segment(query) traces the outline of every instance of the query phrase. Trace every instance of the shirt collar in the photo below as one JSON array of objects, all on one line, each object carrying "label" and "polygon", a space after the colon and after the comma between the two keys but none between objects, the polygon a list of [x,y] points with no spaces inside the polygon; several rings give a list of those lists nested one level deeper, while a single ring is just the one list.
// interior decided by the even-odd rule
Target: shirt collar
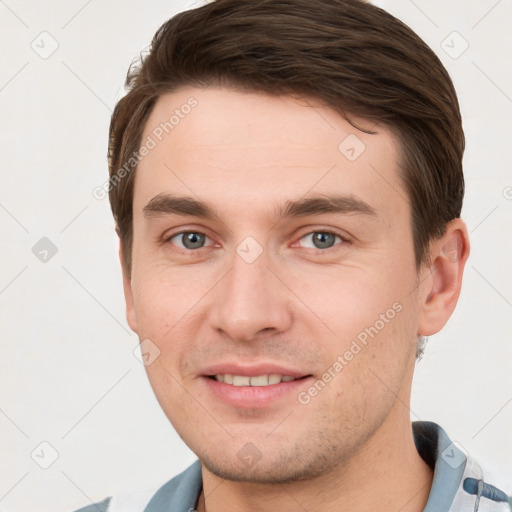
[{"label": "shirt collar", "polygon": [[482,469],[465,451],[460,444],[452,441],[440,426],[432,422],[414,422],[412,426],[416,447],[420,455],[434,471],[433,481],[424,512],[437,512],[441,511],[452,512],[464,511],[479,512],[510,512],[509,498],[504,492],[489,484],[484,481]]}]

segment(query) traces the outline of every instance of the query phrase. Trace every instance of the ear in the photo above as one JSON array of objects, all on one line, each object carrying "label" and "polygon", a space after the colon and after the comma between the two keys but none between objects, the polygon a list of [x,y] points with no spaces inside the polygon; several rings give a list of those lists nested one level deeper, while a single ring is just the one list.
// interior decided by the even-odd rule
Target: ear
[{"label": "ear", "polygon": [[127,321],[130,327],[134,332],[138,334],[138,330],[133,297],[133,293],[131,281],[131,277],[128,272],[128,269],[125,263],[123,253],[123,244],[121,238],[119,238],[119,257],[122,269],[123,287],[125,299],[126,311],[126,315]]},{"label": "ear", "polygon": [[459,218],[453,220],[448,224],[445,234],[440,238],[433,241],[430,246],[430,265],[424,268],[420,275],[419,295],[421,303],[419,318],[418,331],[418,336],[431,336],[442,329],[455,309],[460,293],[464,268],[470,251],[469,239],[465,223]]}]

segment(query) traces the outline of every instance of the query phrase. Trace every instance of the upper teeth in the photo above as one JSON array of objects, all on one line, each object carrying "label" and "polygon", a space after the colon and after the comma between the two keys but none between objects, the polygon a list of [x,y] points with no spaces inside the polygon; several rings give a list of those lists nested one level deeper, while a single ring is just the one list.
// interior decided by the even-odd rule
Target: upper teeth
[{"label": "upper teeth", "polygon": [[242,376],[227,374],[218,374],[214,376],[217,381],[222,382],[236,386],[265,386],[295,380],[293,376],[288,376],[275,374],[256,376],[251,377],[247,376]]}]

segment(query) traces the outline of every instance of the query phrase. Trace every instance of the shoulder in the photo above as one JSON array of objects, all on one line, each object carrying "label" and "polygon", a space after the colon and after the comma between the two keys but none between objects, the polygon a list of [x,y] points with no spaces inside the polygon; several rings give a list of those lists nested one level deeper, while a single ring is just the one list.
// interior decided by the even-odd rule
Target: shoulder
[{"label": "shoulder", "polygon": [[81,508],[74,512],[165,512],[169,511],[178,512],[186,512],[195,508],[202,488],[201,465],[197,459],[191,466],[168,481],[164,485],[134,489],[106,498],[102,501]]}]

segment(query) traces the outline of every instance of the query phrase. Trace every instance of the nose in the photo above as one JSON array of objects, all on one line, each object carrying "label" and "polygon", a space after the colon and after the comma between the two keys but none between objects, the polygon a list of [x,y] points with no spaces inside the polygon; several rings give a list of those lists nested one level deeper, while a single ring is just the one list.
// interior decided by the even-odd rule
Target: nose
[{"label": "nose", "polygon": [[292,310],[292,299],[290,291],[280,280],[269,266],[269,261],[263,253],[254,261],[249,263],[235,253],[231,269],[215,288],[214,300],[212,306],[211,325],[217,332],[221,332],[236,341],[251,341],[263,333],[279,333],[287,331],[290,327],[293,319]]}]

